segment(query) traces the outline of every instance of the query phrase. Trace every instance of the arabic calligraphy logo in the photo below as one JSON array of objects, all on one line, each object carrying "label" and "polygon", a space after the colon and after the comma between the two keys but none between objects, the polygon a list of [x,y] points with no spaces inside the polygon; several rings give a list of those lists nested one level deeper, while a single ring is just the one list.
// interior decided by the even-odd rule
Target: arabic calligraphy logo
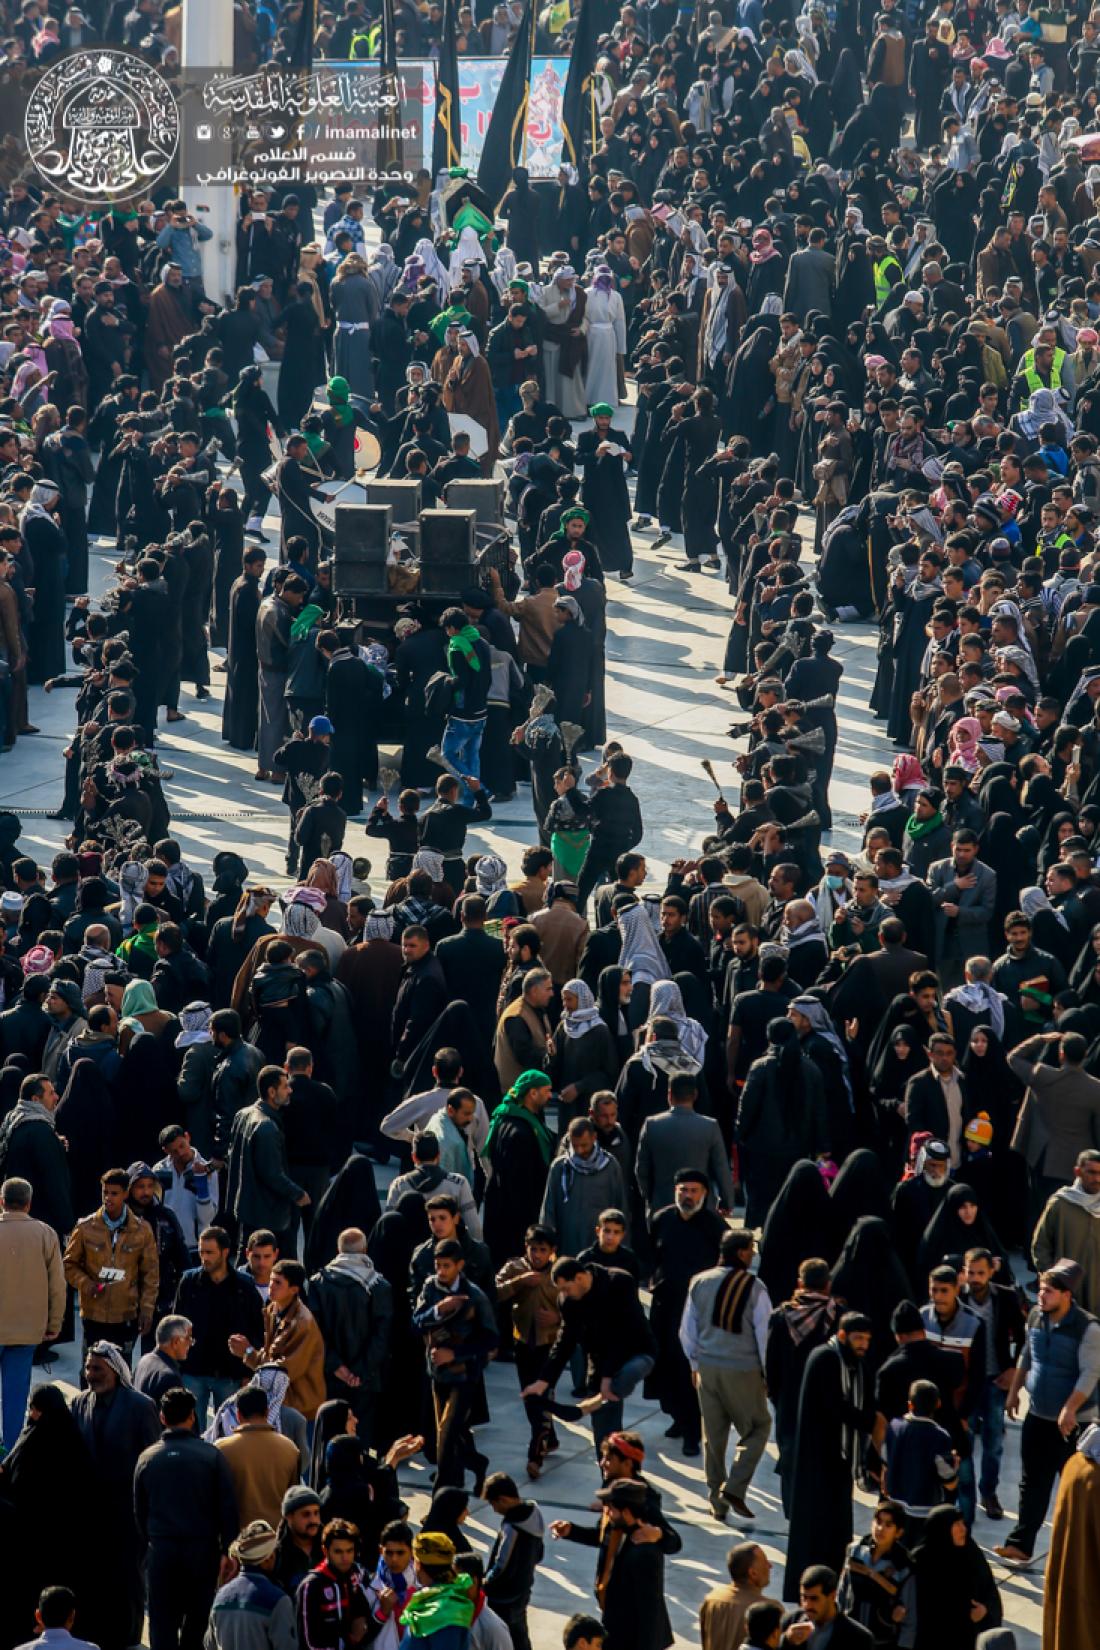
[{"label": "arabic calligraphy logo", "polygon": [[75,53],[52,66],[37,84],[29,100],[25,118],[25,140],[31,158],[45,177],[79,200],[99,204],[147,193],[169,168],[177,149],[180,122],[178,105],[166,81],[139,57],[112,49]]}]

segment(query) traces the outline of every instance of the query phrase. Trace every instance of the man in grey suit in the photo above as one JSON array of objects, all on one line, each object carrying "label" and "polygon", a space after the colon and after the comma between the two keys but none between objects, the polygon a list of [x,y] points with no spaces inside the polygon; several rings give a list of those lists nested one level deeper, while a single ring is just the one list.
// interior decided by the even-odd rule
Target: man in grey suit
[{"label": "man in grey suit", "polygon": [[[1012,1072],[1028,1086],[1011,1144],[1028,1161],[1039,1205],[1073,1180],[1080,1153],[1100,1148],[1100,1081],[1083,1069],[1089,1043],[1079,1032],[1049,1032],[1036,1035],[1019,1044],[1007,1057]],[[1042,1053],[1050,1043],[1058,1048],[1058,1065],[1041,1063]]]},{"label": "man in grey suit", "polygon": [[676,1172],[686,1162],[705,1170],[710,1183],[710,1204],[727,1210],[733,1207],[734,1195],[729,1157],[717,1121],[699,1115],[695,1110],[698,1088],[696,1076],[681,1073],[669,1080],[669,1111],[646,1119],[640,1132],[635,1165],[636,1178],[644,1200],[647,1219],[673,1202]]},{"label": "man in grey suit", "polygon": [[929,868],[928,879],[935,911],[937,958],[942,981],[945,986],[961,984],[966,958],[987,953],[990,922],[994,912],[997,888],[996,872],[978,860],[979,840],[976,831],[961,827],[952,837],[952,857],[934,862]]}]

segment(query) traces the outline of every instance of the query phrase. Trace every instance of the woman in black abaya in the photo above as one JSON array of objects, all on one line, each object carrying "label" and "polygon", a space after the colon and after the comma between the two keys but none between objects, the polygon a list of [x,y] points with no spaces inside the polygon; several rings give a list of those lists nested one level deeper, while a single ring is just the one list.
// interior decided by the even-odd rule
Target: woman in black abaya
[{"label": "woman in black abaya", "polygon": [[776,351],[779,335],[779,316],[757,315],[748,321],[730,365],[727,378],[727,399],[729,411],[725,432],[728,437],[744,436],[752,440],[757,449],[762,435],[763,410],[774,389],[774,380],[769,364]]},{"label": "woman in black abaya", "polygon": [[870,1071],[870,1088],[877,1126],[879,1157],[886,1175],[895,1183],[903,1168],[908,1132],[900,1109],[908,1080],[926,1069],[922,1041],[915,1027],[905,1024],[896,1026]]},{"label": "woman in black abaya", "polygon": [[819,161],[827,155],[836,130],[836,123],[834,115],[834,94],[831,86],[821,82],[812,91],[808,106],[806,139],[814,161]]},{"label": "woman in black abaya", "polygon": [[[917,1596],[915,1650],[973,1650],[979,1634],[1002,1623],[1003,1612],[998,1588],[985,1557],[969,1533],[959,1509],[949,1504],[934,1508],[924,1521],[923,1538],[914,1552]],[[981,1613],[975,1621],[975,1606]]]},{"label": "woman in black abaya", "polygon": [[210,647],[225,648],[228,644],[230,596],[234,582],[242,574],[244,542],[244,520],[239,509],[239,494],[226,486],[218,493],[215,507],[208,511],[206,520],[214,542],[214,579],[210,634]]},{"label": "woman in black abaya", "polygon": [[930,208],[939,240],[947,250],[950,261],[968,262],[975,244],[976,232],[975,216],[979,202],[979,190],[974,178],[965,172],[949,170],[938,179],[931,192]]},{"label": "woman in black abaya", "polygon": [[854,52],[846,46],[839,54],[830,87],[832,116],[836,126],[842,129],[863,103],[863,83],[859,64]]},{"label": "woman in black abaya", "polygon": [[59,1136],[65,1140],[74,1209],[95,1210],[101,1202],[100,1177],[105,1167],[116,1161],[120,1155],[116,1143],[117,1128],[114,1095],[97,1061],[89,1058],[76,1059],[55,1113],[55,1123]]},{"label": "woman in black abaya", "polygon": [[966,1080],[968,1106],[971,1111],[986,1112],[993,1126],[995,1151],[1007,1149],[1025,1087],[1012,1071],[1008,1063],[1004,1039],[998,1036],[989,1023],[979,1023],[971,1032],[965,1048],[958,1051],[960,1068]]},{"label": "woman in black abaya", "polygon": [[379,1398],[375,1427],[380,1449],[397,1438],[418,1429],[429,1403],[422,1338],[412,1330],[408,1284],[413,1252],[430,1235],[422,1196],[412,1192],[402,1195],[395,1209],[385,1211],[369,1235],[367,1252],[379,1273],[390,1283],[393,1294],[393,1314],[386,1385]]},{"label": "woman in black abaya", "polygon": [[539,261],[538,204],[531,187],[527,168],[519,166],[512,169],[512,183],[497,208],[497,217],[507,222],[506,244],[514,254],[518,263],[527,262],[537,269]]},{"label": "woman in black abaya", "polygon": [[[339,1233],[351,1226],[357,1227],[370,1235],[381,1215],[381,1207],[376,1186],[372,1159],[354,1150],[331,1182],[318,1205],[306,1244],[305,1261],[309,1272],[317,1271],[336,1256]],[[406,1292],[407,1282],[399,1286],[393,1286],[395,1297]]]},{"label": "woman in black abaya", "polygon": [[939,573],[939,558],[932,559],[925,554],[919,564],[917,577],[902,594],[896,595],[898,615],[893,643],[894,676],[886,734],[896,743],[909,748],[912,733],[911,699],[920,684],[922,660],[928,644],[926,629],[935,603],[942,595],[942,585]]},{"label": "woman in black abaya", "polygon": [[803,1159],[794,1165],[767,1215],[762,1236],[758,1274],[774,1303],[790,1298],[797,1285],[798,1268],[803,1260],[820,1256],[830,1262],[836,1254],[831,1237],[831,1208],[827,1191],[819,1169],[810,1159]]},{"label": "woman in black abaya", "polygon": [[42,481],[33,486],[29,501],[22,510],[19,524],[24,546],[33,568],[33,615],[26,629],[27,657],[26,678],[29,685],[39,684],[65,671],[65,598],[68,552],[66,540],[56,520],[59,492],[54,482]]},{"label": "woman in black abaya", "polygon": [[338,1518],[346,1519],[358,1528],[363,1551],[373,1553],[378,1549],[381,1532],[386,1523],[404,1516],[405,1506],[399,1495],[396,1470],[376,1460],[364,1447],[358,1438],[350,1434],[336,1434],[327,1446],[325,1461],[327,1482],[321,1493],[322,1523]]},{"label": "woman in black abaya", "polygon": [[24,1642],[35,1633],[34,1612],[42,1589],[49,1585],[70,1586],[77,1598],[76,1633],[81,1629],[96,1581],[89,1563],[89,1545],[83,1540],[44,1538],[44,1533],[56,1528],[60,1486],[75,1506],[90,1508],[101,1504],[90,1455],[59,1386],[39,1385],[31,1391],[26,1422],[0,1466],[0,1501],[13,1511],[6,1551],[6,1574],[0,1613],[0,1643],[7,1646]]},{"label": "woman in black abaya", "polygon": [[[1003,934],[1004,920],[1008,913],[1019,908],[1020,890],[1034,882],[1035,866],[1028,861],[1025,849],[1018,839],[1019,825],[1011,813],[1001,807],[989,814],[988,823],[981,836],[980,860],[996,872],[997,882],[994,911],[990,931],[995,944]],[[983,793],[979,793],[979,800],[985,801]],[[1005,790],[1011,795],[1006,783]]]},{"label": "woman in black abaya", "polygon": [[865,1361],[867,1378],[897,1347],[890,1325],[892,1314],[900,1302],[910,1297],[911,1282],[895,1248],[891,1226],[887,1220],[866,1215],[857,1221],[847,1237],[831,1274],[830,1293],[848,1310],[862,1312],[871,1319],[873,1326],[871,1346]]}]

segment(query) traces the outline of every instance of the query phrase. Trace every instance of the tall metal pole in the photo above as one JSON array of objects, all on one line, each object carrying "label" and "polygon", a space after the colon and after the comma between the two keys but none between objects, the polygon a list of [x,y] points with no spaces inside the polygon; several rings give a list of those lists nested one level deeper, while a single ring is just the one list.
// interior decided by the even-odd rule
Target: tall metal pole
[{"label": "tall metal pole", "polygon": [[[193,213],[199,205],[209,210],[195,213],[198,220],[212,230],[212,239],[201,244],[205,290],[211,298],[222,304],[233,290],[236,225],[238,209],[235,189],[226,183],[208,187],[185,183],[180,191]],[[229,0],[184,0],[181,6],[182,22],[181,59],[185,84],[194,84],[189,71],[222,70],[231,73],[234,67],[234,8]],[[203,163],[203,148],[194,138],[193,121],[196,104],[193,96],[187,99],[180,143],[180,177],[193,177]]]}]

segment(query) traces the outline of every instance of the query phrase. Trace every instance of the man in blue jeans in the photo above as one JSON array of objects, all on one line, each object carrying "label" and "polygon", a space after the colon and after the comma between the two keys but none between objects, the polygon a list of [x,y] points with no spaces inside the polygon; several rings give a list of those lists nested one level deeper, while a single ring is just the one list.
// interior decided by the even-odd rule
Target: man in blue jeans
[{"label": "man in blue jeans", "polygon": [[[965,1254],[966,1282],[960,1291],[959,1300],[985,1324],[985,1369],[976,1404],[969,1416],[970,1433],[981,1440],[982,1458],[977,1490],[985,1515],[997,1521],[1005,1516],[997,1494],[1004,1442],[1006,1396],[1026,1333],[1025,1321],[1015,1289],[994,1282],[994,1258],[987,1248],[974,1248]],[[960,1466],[958,1501],[974,1500],[975,1451]]]},{"label": "man in blue jeans", "polygon": [[655,1367],[656,1343],[638,1296],[637,1285],[629,1273],[593,1263],[582,1264],[570,1256],[555,1261],[551,1275],[559,1293],[562,1320],[541,1375],[521,1392],[521,1398],[544,1396],[553,1387],[579,1345],[595,1369],[599,1391],[578,1406],[591,1415],[597,1461],[603,1439],[622,1427],[624,1401]]},{"label": "man in blue jeans", "polygon": [[34,1354],[39,1342],[55,1340],[62,1326],[66,1293],[59,1241],[52,1228],[30,1216],[32,1188],[28,1180],[12,1177],[0,1185],[0,1385],[3,1391],[0,1418],[3,1445],[10,1451],[24,1423]]},{"label": "man in blue jeans", "polygon": [[[447,717],[441,747],[443,764],[464,781],[469,777],[480,779],[480,750],[487,717],[487,702],[491,681],[491,661],[488,643],[459,606],[445,610],[440,622],[447,640],[446,667],[454,682],[452,709]],[[463,781],[462,800],[466,806],[474,807],[474,792]]]}]

